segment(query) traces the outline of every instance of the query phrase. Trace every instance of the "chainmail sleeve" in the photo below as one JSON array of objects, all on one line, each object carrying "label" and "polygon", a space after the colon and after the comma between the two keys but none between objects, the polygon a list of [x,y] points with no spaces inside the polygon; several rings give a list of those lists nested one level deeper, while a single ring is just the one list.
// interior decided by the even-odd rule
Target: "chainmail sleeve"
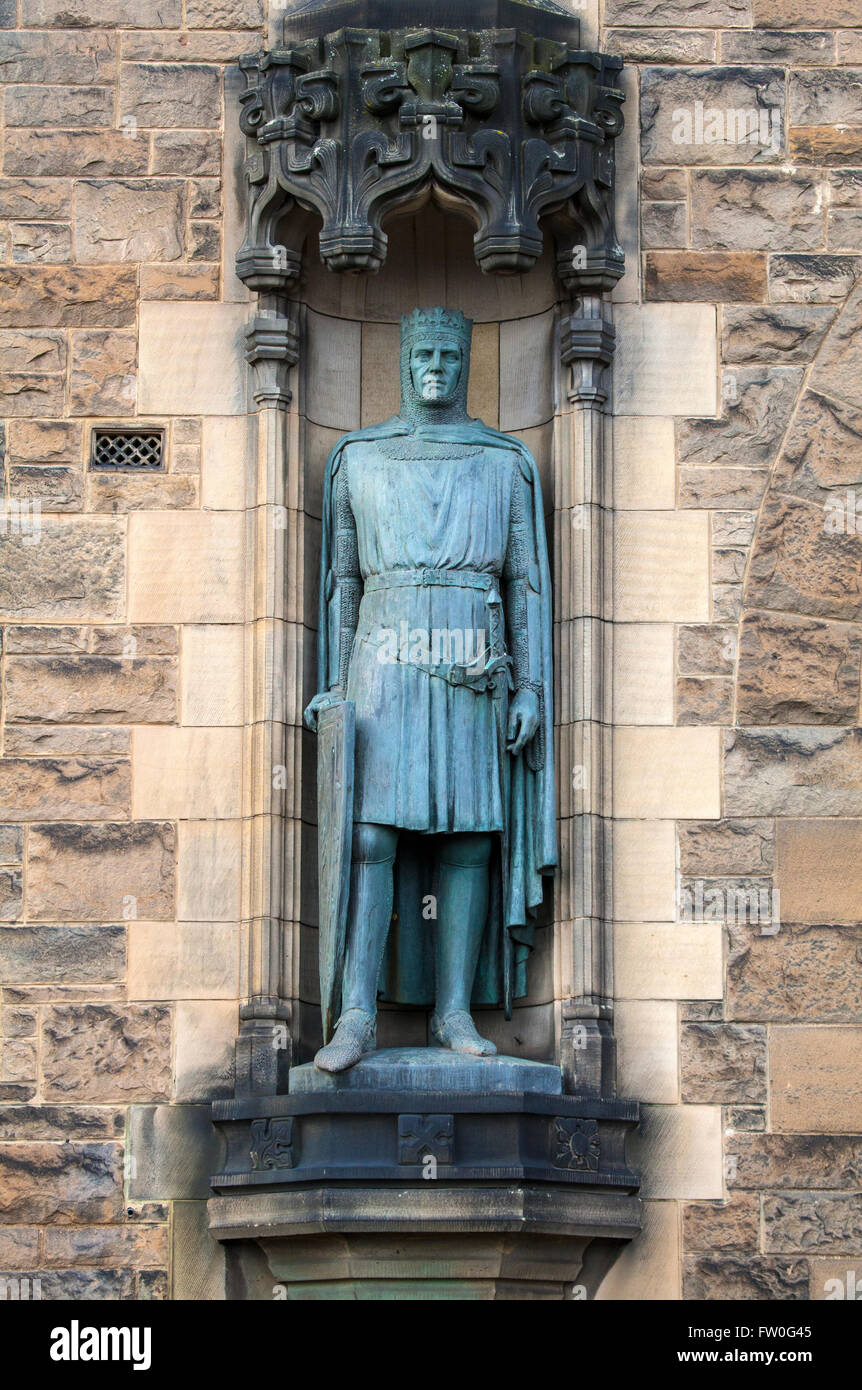
[{"label": "chainmail sleeve", "polygon": [[329,680],[331,688],[338,687],[342,692],[346,690],[351,652],[356,631],[363,586],[360,570],[356,527],[349,494],[349,472],[344,459],[336,476],[333,500],[333,519],[332,566],[330,571],[328,605],[330,665]]},{"label": "chainmail sleeve", "polygon": [[[508,543],[503,573],[504,601],[509,651],[512,659],[515,690],[532,689],[538,697],[541,711],[544,695],[542,663],[540,583],[533,522],[533,501],[530,485],[519,465],[516,469],[512,492]],[[531,767],[543,765],[545,752],[541,729],[526,748]]]}]

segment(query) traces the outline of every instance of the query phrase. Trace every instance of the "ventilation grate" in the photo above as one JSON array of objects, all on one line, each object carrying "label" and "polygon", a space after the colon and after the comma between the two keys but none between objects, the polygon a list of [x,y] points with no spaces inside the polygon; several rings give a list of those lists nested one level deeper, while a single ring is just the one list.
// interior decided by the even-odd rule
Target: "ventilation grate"
[{"label": "ventilation grate", "polygon": [[91,469],[120,471],[131,470],[162,470],[164,460],[164,432],[158,429],[136,430],[117,428],[93,430],[91,453]]}]

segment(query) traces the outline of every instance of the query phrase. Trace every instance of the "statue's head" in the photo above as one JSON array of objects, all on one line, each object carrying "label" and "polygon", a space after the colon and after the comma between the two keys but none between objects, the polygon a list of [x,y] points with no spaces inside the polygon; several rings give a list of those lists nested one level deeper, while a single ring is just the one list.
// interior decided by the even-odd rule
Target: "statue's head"
[{"label": "statue's head", "polygon": [[439,417],[466,414],[472,322],[458,311],[437,307],[428,309],[416,309],[401,318],[401,369],[402,413],[412,419],[416,415],[429,417],[431,421]]}]

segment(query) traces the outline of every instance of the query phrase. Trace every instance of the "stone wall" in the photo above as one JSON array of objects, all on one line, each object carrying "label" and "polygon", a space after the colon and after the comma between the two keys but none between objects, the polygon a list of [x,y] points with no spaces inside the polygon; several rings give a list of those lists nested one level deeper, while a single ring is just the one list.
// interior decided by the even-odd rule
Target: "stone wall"
[{"label": "stone wall", "polygon": [[[230,1093],[240,980],[240,854],[242,794],[245,370],[241,355],[247,296],[232,272],[232,177],[223,175],[225,115],[224,67],[264,40],[260,5],[203,0],[84,4],[0,4],[3,159],[0,177],[0,396],[8,509],[0,542],[3,708],[0,767],[0,975],[2,979],[0,1120],[0,1272],[40,1278],[42,1297],[161,1298],[168,1294],[170,1230],[175,1242],[174,1295],[207,1297],[218,1291],[202,1238],[208,1129],[203,1108],[208,1098]],[[91,426],[137,419],[165,426],[166,472],[125,476],[88,470]]]},{"label": "stone wall", "polygon": [[800,4],[793,0],[606,0],[602,46],[625,57],[630,169],[639,179],[640,217],[628,224],[628,273],[619,294],[616,445],[617,550],[616,963],[621,1090],[647,1101],[640,1145],[648,1213],[644,1238],[627,1250],[599,1296],[820,1300],[862,1260],[862,1216],[858,1202],[862,1141],[859,844],[860,542],[853,523],[840,525],[862,471],[862,296],[857,279],[862,265],[862,13],[857,3]]},{"label": "stone wall", "polygon": [[[603,14],[578,6],[587,42],[624,55],[628,107],[617,176],[628,271],[615,296],[618,345],[614,390],[615,614],[614,902],[620,1091],[646,1102],[637,1159],[645,1174],[645,1231],[606,1278],[601,1298],[818,1298],[862,1258],[862,1223],[855,1197],[862,1165],[860,930],[855,853],[862,839],[860,547],[853,490],[861,487],[862,19],[857,0],[821,0],[816,27],[801,0],[605,0]],[[245,292],[231,270],[240,226],[232,60],[276,37],[284,7],[251,0],[142,0],[134,9],[105,0],[0,0],[3,162],[0,168],[0,392],[7,513],[0,548],[2,723],[0,727],[0,1274],[41,1278],[42,1296],[220,1298],[219,1258],[205,1234],[206,1174],[218,1168],[206,1102],[230,1092],[238,1003],[246,994],[240,889],[243,836],[260,790],[249,784],[247,658]],[[551,349],[544,273],[502,290],[473,275],[461,224],[420,212],[383,276],[362,290],[311,268],[303,293],[307,348],[290,425],[303,451],[308,542],[288,615],[312,664],[315,500],[325,450],[338,433],[393,408],[388,369],[396,306],[454,295],[478,319],[474,408],[534,448],[551,498],[550,378],[534,374]],[[140,419],[166,428],[167,471],[149,477],[96,474],[87,467],[92,425]],[[553,1025],[552,945],[548,940],[534,990],[504,1045],[544,1056]],[[314,1033],[313,911],[305,904],[295,989]],[[756,920],[727,921],[742,890],[756,891]],[[330,365],[337,340],[350,391],[334,391]],[[757,138],[740,143],[737,114],[751,111]],[[433,268],[446,236],[448,281]]]}]

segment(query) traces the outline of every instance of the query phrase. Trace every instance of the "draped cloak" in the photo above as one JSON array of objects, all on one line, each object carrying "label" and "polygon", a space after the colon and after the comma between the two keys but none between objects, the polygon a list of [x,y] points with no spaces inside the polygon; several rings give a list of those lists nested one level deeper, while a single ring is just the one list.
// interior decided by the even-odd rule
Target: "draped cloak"
[{"label": "draped cloak", "polygon": [[[494,829],[488,914],[472,997],[473,1005],[503,1005],[508,1017],[513,999],[527,993],[527,962],[533,944],[536,915],[543,898],[543,877],[552,873],[557,862],[553,760],[553,640],[551,588],[539,475],[531,454],[518,440],[471,419],[457,425],[413,427],[398,415],[383,423],[348,433],[337,443],[327,462],[324,482],[319,629],[319,691],[334,685],[339,659],[339,633],[330,621],[334,536],[337,528],[335,491],[346,447],[410,435],[428,443],[479,446],[484,453],[506,451],[528,487],[528,523],[533,536],[536,563],[530,566],[531,620],[539,628],[530,641],[539,663],[541,728],[515,758],[505,750],[508,693],[494,701],[498,740],[488,767],[496,783],[479,813],[479,823],[467,821],[447,827],[456,830]],[[386,1001],[426,1007],[434,1002],[434,922],[427,906],[435,896],[435,858],[428,836],[440,830],[433,820],[418,832],[409,814],[361,814],[363,804],[374,806],[374,796],[363,797],[363,732],[369,748],[374,738],[374,712],[363,722],[357,709],[356,818],[401,825],[395,870],[393,915],[379,981],[379,993]],[[351,664],[368,626],[361,607]],[[458,691],[454,694],[467,700],[491,698]],[[361,701],[369,699],[364,681],[358,692]],[[403,727],[400,737],[410,740],[410,727]]]}]

